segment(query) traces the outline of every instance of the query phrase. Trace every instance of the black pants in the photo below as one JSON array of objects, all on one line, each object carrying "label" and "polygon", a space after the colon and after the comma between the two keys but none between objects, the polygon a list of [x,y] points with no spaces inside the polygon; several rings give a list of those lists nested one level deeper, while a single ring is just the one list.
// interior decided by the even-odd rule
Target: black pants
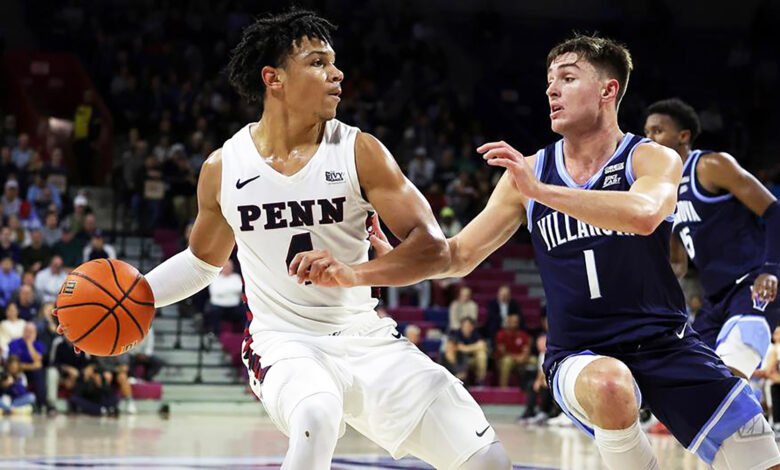
[{"label": "black pants", "polygon": [[780,423],[780,384],[771,384],[770,390],[772,401],[772,415],[774,423]]},{"label": "black pants", "polygon": [[98,401],[93,401],[77,395],[70,396],[69,403],[74,411],[94,416],[102,416],[102,409],[104,408],[108,411],[111,409],[116,409],[118,405],[119,399],[117,395],[112,394]]},{"label": "black pants", "polygon": [[143,379],[147,381],[152,381],[153,379],[160,371],[165,364],[164,361],[154,356],[139,355],[132,356],[130,370],[131,374],[135,374],[135,370],[139,365],[144,368]]},{"label": "black pants", "polygon": [[539,407],[539,411],[551,416],[553,409],[553,397],[548,387],[541,387],[538,393],[533,389],[533,380],[526,386],[525,390],[527,399],[526,405],[526,409],[523,415],[525,417],[530,417],[536,414],[537,401]]}]

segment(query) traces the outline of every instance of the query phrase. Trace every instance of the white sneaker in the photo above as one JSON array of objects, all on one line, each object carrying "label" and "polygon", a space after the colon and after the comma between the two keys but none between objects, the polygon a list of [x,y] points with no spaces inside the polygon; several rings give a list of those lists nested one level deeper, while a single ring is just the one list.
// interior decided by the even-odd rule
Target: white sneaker
[{"label": "white sneaker", "polygon": [[554,418],[547,420],[547,425],[554,427],[570,427],[574,425],[570,418],[563,413]]},{"label": "white sneaker", "polygon": [[137,409],[133,401],[128,401],[126,409],[127,414],[128,414],[132,415],[137,414]]}]

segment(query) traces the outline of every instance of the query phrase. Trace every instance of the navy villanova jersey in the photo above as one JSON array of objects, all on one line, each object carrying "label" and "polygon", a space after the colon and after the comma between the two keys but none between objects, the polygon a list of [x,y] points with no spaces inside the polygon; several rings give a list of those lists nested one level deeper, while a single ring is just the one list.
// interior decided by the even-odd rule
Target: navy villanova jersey
[{"label": "navy villanova jersey", "polygon": [[759,226],[757,217],[730,193],[717,195],[709,193],[701,186],[696,177],[696,166],[701,156],[712,152],[697,150],[690,153],[685,163],[681,183],[679,187],[677,209],[674,222],[674,231],[681,239],[691,260],[698,270],[705,296],[711,297],[723,290],[734,286],[736,280],[762,265],[764,261],[764,230]]},{"label": "navy villanova jersey", "polygon": [[[667,218],[651,235],[645,236],[602,229],[589,225],[534,201],[529,201],[527,209],[528,224],[546,295],[549,327],[548,347],[552,351],[596,350],[636,343],[665,334],[685,324],[686,318],[684,296],[670,265],[669,256],[672,217]],[[627,132],[613,155],[589,181],[581,186],[574,182],[564,165],[563,139],[537,152],[535,172],[542,183],[588,190],[628,191],[635,180],[631,163],[633,152],[639,144],[650,141]]]}]

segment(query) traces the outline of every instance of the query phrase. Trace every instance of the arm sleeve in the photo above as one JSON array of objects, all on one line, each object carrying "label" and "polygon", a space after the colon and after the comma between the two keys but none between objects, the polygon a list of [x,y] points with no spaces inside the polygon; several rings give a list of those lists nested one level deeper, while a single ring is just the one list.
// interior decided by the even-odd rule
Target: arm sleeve
[{"label": "arm sleeve", "polygon": [[152,290],[155,300],[155,307],[160,308],[184,300],[209,285],[219,274],[222,268],[213,266],[198,258],[188,248],[160,264],[145,276]]},{"label": "arm sleeve", "polygon": [[780,203],[775,200],[767,209],[762,216],[765,224],[765,254],[766,256],[765,261],[767,270],[776,276],[780,276]]}]

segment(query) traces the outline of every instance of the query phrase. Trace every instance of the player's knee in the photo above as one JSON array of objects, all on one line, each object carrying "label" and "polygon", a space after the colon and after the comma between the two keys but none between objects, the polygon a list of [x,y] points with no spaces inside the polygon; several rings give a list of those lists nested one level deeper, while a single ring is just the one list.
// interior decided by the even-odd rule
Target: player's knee
[{"label": "player's knee", "polygon": [[297,405],[292,413],[290,427],[291,438],[302,439],[313,442],[320,440],[328,441],[337,439],[342,418],[341,403],[336,397],[326,393],[319,393],[306,398]]},{"label": "player's knee", "polygon": [[622,362],[609,358],[602,358],[588,365],[579,376],[577,386],[577,399],[590,415],[599,415],[606,412],[617,418],[624,416],[628,424],[634,421],[638,407],[636,400],[634,381],[630,371]]},{"label": "player's knee", "polygon": [[459,470],[482,470],[486,469],[497,470],[508,470],[512,468],[512,464],[505,450],[500,442],[495,442],[482,448],[469,458],[464,464],[459,467]]}]

